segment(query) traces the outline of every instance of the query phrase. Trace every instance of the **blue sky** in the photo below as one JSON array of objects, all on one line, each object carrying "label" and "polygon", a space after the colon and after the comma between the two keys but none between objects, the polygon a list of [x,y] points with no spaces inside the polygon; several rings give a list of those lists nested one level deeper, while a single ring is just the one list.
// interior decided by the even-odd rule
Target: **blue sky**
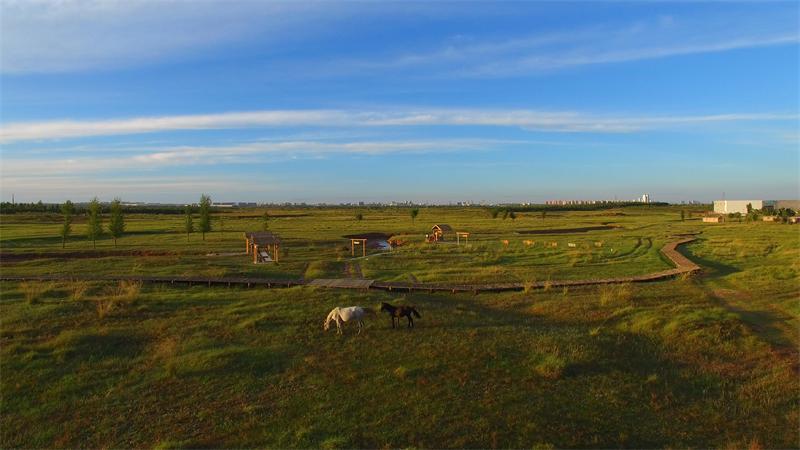
[{"label": "blue sky", "polygon": [[672,201],[726,198],[800,198],[800,7],[797,2],[711,3],[681,2],[494,2],[353,2],[339,3],[99,1],[68,2],[3,1],[0,22],[0,97],[1,195],[3,200],[83,201],[92,198],[171,202],[194,201],[204,191],[217,201],[316,202],[409,200],[433,202],[464,201],[542,201],[555,198],[628,199],[648,192],[654,200]]}]

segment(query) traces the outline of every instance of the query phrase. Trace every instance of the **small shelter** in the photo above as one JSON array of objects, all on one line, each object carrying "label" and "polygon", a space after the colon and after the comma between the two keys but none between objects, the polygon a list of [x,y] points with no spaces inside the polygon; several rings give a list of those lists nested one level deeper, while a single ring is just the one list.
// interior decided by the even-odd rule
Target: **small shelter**
[{"label": "small shelter", "polygon": [[431,230],[432,232],[430,236],[432,242],[436,242],[445,240],[445,233],[452,233],[454,229],[447,224],[434,224]]},{"label": "small shelter", "polygon": [[253,262],[256,263],[272,262],[273,261],[277,263],[279,259],[281,241],[279,237],[271,232],[267,231],[259,232],[245,232],[244,236],[246,243],[246,254],[253,254]]},{"label": "small shelter", "polygon": [[458,246],[463,238],[465,244],[468,244],[468,241],[470,234],[469,232],[465,232],[461,231],[462,232],[456,232],[457,242]]}]

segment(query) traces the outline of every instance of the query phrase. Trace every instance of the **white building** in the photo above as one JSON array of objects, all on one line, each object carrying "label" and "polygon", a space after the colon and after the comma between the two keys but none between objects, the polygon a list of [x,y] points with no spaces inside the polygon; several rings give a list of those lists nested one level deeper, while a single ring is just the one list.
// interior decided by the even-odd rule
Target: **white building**
[{"label": "white building", "polygon": [[750,204],[753,209],[761,210],[765,205],[769,205],[770,201],[758,200],[718,200],[714,202],[714,212],[720,214],[734,214],[736,213],[747,214],[747,205]]},{"label": "white building", "polygon": [[640,201],[643,203],[650,203],[650,198],[649,194],[645,193],[645,195],[644,193],[640,199]]}]

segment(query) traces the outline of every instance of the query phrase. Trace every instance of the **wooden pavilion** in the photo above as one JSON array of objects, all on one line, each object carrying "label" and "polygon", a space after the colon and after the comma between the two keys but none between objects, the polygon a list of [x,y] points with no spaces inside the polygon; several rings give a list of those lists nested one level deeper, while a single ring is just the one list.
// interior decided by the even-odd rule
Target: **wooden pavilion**
[{"label": "wooden pavilion", "polygon": [[262,231],[260,232],[245,232],[244,236],[246,243],[246,254],[253,254],[253,263],[279,262],[281,240],[278,236],[268,231]]},{"label": "wooden pavilion", "polygon": [[452,233],[453,231],[452,227],[447,224],[436,224],[432,226],[432,230],[431,237],[433,242],[436,242],[445,240],[445,233]]}]

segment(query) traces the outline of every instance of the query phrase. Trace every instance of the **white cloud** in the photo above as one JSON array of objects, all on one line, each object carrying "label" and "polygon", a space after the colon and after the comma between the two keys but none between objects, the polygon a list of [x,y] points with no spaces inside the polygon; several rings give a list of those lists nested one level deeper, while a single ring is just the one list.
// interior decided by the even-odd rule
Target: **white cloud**
[{"label": "white cloud", "polygon": [[421,126],[477,126],[516,127],[540,131],[620,133],[646,129],[728,122],[798,120],[798,114],[753,113],[749,114],[725,114],[686,116],[604,116],[573,112],[555,112],[527,110],[453,109],[433,109],[389,112],[383,111],[359,112],[340,110],[276,110],[195,115],[166,116],[94,121],[56,121],[9,123],[0,127],[0,143],[118,135],[138,134],[184,130],[197,130],[299,126],[327,128],[336,127],[398,127]]}]

